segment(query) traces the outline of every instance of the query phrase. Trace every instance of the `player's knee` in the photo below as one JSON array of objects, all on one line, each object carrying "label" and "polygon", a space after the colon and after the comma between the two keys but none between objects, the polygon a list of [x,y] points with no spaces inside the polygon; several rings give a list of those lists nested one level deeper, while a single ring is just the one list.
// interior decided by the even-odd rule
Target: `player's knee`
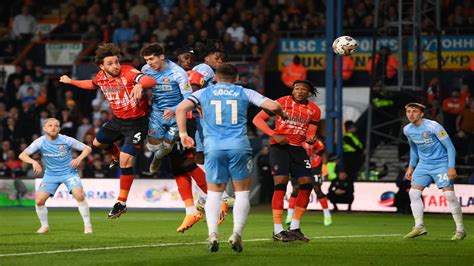
[{"label": "player's knee", "polygon": [[46,201],[46,199],[36,199],[35,202],[36,205],[42,207],[40,206],[44,206]]},{"label": "player's knee", "polygon": [[[134,145],[130,144],[124,144],[121,149],[121,152],[125,153],[134,157],[136,156],[138,149],[139,148]],[[122,159],[121,160],[122,162]]]},{"label": "player's knee", "polygon": [[299,184],[299,189],[302,190],[312,190],[313,188],[313,184],[311,183],[306,183],[302,184]]},{"label": "player's knee", "polygon": [[76,193],[75,195],[74,193],[74,198],[75,198],[77,202],[81,202],[85,200],[84,194],[82,193]]},{"label": "player's knee", "polygon": [[444,191],[444,194],[449,204],[454,204],[458,203],[458,200],[454,192],[455,191]]},{"label": "player's knee", "polygon": [[421,190],[415,189],[410,189],[409,194],[410,199],[412,202],[419,199],[420,197],[421,199],[422,192]]},{"label": "player's knee", "polygon": [[287,184],[277,184],[275,185],[274,186],[274,190],[277,191],[286,191],[287,187]]}]

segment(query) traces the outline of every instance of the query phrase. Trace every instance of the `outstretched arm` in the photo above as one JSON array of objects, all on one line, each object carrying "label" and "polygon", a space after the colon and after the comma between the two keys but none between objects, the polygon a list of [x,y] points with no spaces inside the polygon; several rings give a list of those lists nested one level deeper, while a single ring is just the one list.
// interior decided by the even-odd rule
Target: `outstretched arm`
[{"label": "outstretched arm", "polygon": [[68,84],[84,89],[93,90],[91,89],[95,89],[98,87],[91,81],[93,80],[74,80],[72,79],[68,76],[66,75],[62,75],[64,76],[61,76],[59,81],[62,83],[67,84]]}]

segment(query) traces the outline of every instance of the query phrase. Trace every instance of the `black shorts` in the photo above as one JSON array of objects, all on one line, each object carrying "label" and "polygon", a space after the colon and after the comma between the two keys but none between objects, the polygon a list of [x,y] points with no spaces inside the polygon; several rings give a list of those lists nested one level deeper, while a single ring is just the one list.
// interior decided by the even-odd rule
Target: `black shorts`
[{"label": "black shorts", "polygon": [[314,178],[314,184],[319,184],[320,186],[323,182],[322,169],[322,164],[319,164],[318,166],[311,169],[313,178]]},{"label": "black shorts", "polygon": [[307,177],[311,177],[311,167],[309,159],[306,152],[304,148],[300,146],[284,145],[275,144],[270,146],[270,161],[272,169],[272,174],[275,176],[284,175],[282,176],[287,176],[291,175],[292,178]]},{"label": "black shorts", "polygon": [[[194,156],[195,152],[195,149],[185,149],[182,145],[179,138],[173,148],[173,149],[168,156],[170,160],[172,171],[174,175],[180,175],[191,171],[198,167],[195,162]],[[187,119],[187,131],[188,135],[194,139],[195,133],[197,128],[196,121],[193,117],[192,119]]]},{"label": "black shorts", "polygon": [[123,138],[124,140],[124,145],[140,146],[144,140],[147,135],[148,125],[148,117],[146,116],[138,118],[125,119],[121,119],[113,116],[113,118],[102,126],[97,134],[97,140],[101,143],[107,144],[111,144]]}]

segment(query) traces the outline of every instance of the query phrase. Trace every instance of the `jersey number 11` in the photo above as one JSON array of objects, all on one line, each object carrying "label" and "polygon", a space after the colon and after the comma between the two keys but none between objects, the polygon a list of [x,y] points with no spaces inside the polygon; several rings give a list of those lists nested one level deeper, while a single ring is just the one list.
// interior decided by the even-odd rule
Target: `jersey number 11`
[{"label": "jersey number 11", "polygon": [[[231,106],[231,124],[237,124],[238,122],[238,109],[237,100],[228,100],[227,99],[226,104]],[[216,118],[216,124],[218,125],[222,125],[222,101],[220,100],[211,100],[210,103],[215,106]]]}]

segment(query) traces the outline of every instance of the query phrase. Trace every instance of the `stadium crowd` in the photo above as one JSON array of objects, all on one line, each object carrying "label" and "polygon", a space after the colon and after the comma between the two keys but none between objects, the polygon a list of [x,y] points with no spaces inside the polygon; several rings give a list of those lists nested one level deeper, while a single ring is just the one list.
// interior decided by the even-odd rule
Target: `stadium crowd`
[{"label": "stadium crowd", "polygon": [[[175,58],[178,49],[188,45],[197,45],[211,38],[221,40],[229,60],[259,61],[273,38],[291,33],[292,38],[320,34],[325,25],[324,1],[283,1],[279,0],[261,1],[167,1],[163,0],[111,1],[101,0],[85,1],[71,1],[60,11],[65,17],[63,22],[47,35],[36,34],[36,26],[44,14],[61,1],[53,1],[41,7],[34,1],[12,1],[1,11],[0,28],[0,61],[9,62],[31,39],[74,40],[85,42],[113,42],[120,46],[123,55],[122,60],[131,62],[138,67],[144,64],[137,54],[144,43],[159,42],[164,46],[168,57]],[[33,171],[18,160],[18,154],[29,143],[40,136],[43,122],[48,117],[56,117],[61,121],[62,133],[76,138],[90,145],[98,128],[112,116],[101,93],[81,91],[59,84],[57,76],[44,74],[43,67],[33,60],[28,59],[15,67],[15,72],[6,77],[5,87],[0,87],[0,138],[2,142],[0,149],[0,176],[33,177]],[[466,137],[471,145],[459,145],[461,154],[473,154],[472,150],[474,134],[473,125],[473,101],[461,94],[461,105],[454,107],[451,98],[428,98],[428,103],[445,115],[444,120],[446,128],[454,131],[449,133],[462,144]],[[347,31],[360,30],[361,34],[373,28],[373,1],[347,0],[345,4],[345,27]],[[445,0],[443,4],[443,26],[447,28],[472,27],[474,23],[474,7],[470,0],[461,1]],[[117,177],[117,172],[108,168],[111,157],[94,148],[87,162],[79,167],[83,177]],[[146,150],[137,155],[137,174],[143,177],[153,177],[147,170],[153,155]],[[383,14],[382,25],[397,19],[396,1],[382,1]],[[261,150],[266,140],[261,134],[249,131],[255,154]],[[170,173],[165,167],[155,177],[169,177]],[[434,24],[428,15],[423,22],[427,26]],[[436,85],[432,82],[430,88]],[[444,101],[450,101],[445,106]]]}]

